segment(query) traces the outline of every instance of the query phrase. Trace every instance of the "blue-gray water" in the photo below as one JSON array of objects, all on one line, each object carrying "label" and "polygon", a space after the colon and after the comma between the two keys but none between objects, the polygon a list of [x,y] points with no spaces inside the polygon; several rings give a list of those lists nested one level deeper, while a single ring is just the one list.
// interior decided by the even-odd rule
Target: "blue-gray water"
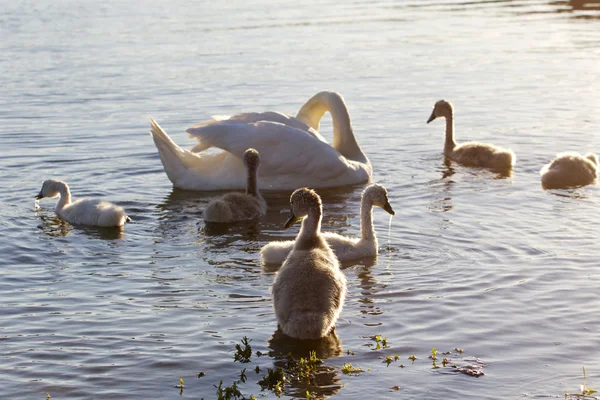
[{"label": "blue-gray water", "polygon": [[[221,234],[205,230],[201,210],[215,194],[173,190],[149,135],[150,114],[182,145],[193,146],[184,129],[215,114],[269,110],[295,113],[304,101],[321,89],[340,91],[347,101],[358,140],[374,166],[374,180],[387,186],[396,213],[388,235],[388,214],[377,208],[374,214],[381,250],[378,261],[346,266],[349,294],[336,330],[342,344],[319,349],[330,372],[321,374],[318,385],[287,384],[283,395],[304,397],[306,390],[339,398],[488,399],[556,396],[579,391],[585,365],[589,387],[599,388],[600,277],[598,236],[600,192],[597,186],[561,191],[543,191],[537,171],[559,151],[600,151],[600,9],[573,10],[568,1],[320,1],[196,2],[86,1],[54,2],[44,1],[3,2],[0,18],[0,177],[2,192],[0,203],[0,399],[72,399],[180,399],[179,378],[186,380],[182,398],[214,398],[219,380],[230,386],[245,366],[249,381],[238,385],[245,396],[262,394],[257,382],[292,345],[270,341],[276,326],[269,291],[274,271],[261,267],[257,251],[270,240],[293,237],[299,228],[282,231],[289,193],[268,193],[269,215],[258,223]],[[512,176],[504,179],[483,171],[443,165],[443,120],[425,124],[435,101],[443,98],[454,103],[457,140],[489,141],[513,149],[519,160]],[[74,196],[110,199],[126,208],[133,221],[120,233],[72,226],[55,219],[53,200],[44,200],[35,212],[33,198],[48,177],[67,180]],[[357,236],[362,185],[321,192],[325,206],[324,229]],[[451,357],[462,366],[480,360],[485,375],[478,378],[431,366],[431,347],[441,352],[462,348],[464,354]],[[246,364],[233,363],[234,347],[246,335],[254,350],[269,353]],[[349,362],[366,370],[358,376],[342,375],[340,367]],[[371,335],[387,336],[389,348],[373,351]],[[401,358],[387,367],[382,357],[396,354]],[[322,134],[331,138],[331,122],[322,124]]]}]

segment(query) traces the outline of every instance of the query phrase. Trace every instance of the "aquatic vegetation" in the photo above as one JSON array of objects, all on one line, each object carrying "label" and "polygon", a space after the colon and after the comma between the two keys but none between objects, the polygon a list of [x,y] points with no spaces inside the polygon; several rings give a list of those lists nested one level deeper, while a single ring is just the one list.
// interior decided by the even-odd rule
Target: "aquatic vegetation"
[{"label": "aquatic vegetation", "polygon": [[429,358],[435,361],[436,359],[437,361],[437,350],[434,348],[432,348],[431,352],[431,356],[430,354]]},{"label": "aquatic vegetation", "polygon": [[591,396],[598,391],[592,389],[587,386],[587,378],[585,370],[585,367],[582,367],[584,380],[582,385],[580,385],[580,393],[569,393],[565,389],[565,399],[584,399],[588,398],[593,399],[598,399],[598,397]]},{"label": "aquatic vegetation", "polygon": [[179,378],[179,385],[176,385],[175,388],[179,388],[180,390],[180,396],[184,395],[183,394],[184,384],[184,380],[183,378]]},{"label": "aquatic vegetation", "polygon": [[397,386],[392,386],[391,390],[392,389],[393,391],[397,391],[401,388],[400,387],[396,385]]},{"label": "aquatic vegetation", "polygon": [[242,363],[249,363],[252,355],[252,349],[249,343],[251,340],[244,336],[241,344],[236,344],[235,349],[236,347],[236,352],[234,356],[234,361],[238,361]]},{"label": "aquatic vegetation", "polygon": [[205,376],[205,373],[202,371],[198,373],[198,378],[200,378]]},{"label": "aquatic vegetation", "polygon": [[283,369],[279,368],[273,369],[267,368],[267,375],[264,376],[262,380],[258,381],[258,383],[261,387],[261,390],[267,389],[273,391],[279,398],[283,390],[283,386],[286,380],[286,378]]},{"label": "aquatic vegetation", "polygon": [[383,337],[380,335],[374,335],[376,336],[371,336],[370,339],[375,341],[375,346],[374,350],[378,350],[383,349],[390,347],[387,342],[387,337]]},{"label": "aquatic vegetation", "polygon": [[310,351],[308,358],[301,357],[299,361],[297,361],[292,357],[288,354],[288,361],[287,365],[290,370],[290,374],[291,378],[306,382],[308,383],[314,380],[319,367],[323,361],[317,357],[315,351]]},{"label": "aquatic vegetation", "polygon": [[398,354],[394,354],[396,355],[389,355],[384,358],[383,362],[387,364],[386,366],[389,367],[389,365],[393,362],[398,361],[400,357]]},{"label": "aquatic vegetation", "polygon": [[354,367],[351,363],[347,363],[342,366],[341,371],[343,373],[349,375],[357,375],[361,372],[364,372],[364,369],[359,367]]},{"label": "aquatic vegetation", "polygon": [[408,359],[410,359],[414,364],[414,362],[417,358],[414,354],[408,357]]},{"label": "aquatic vegetation", "polygon": [[240,381],[243,383],[245,383],[247,379],[246,370],[246,368],[245,368],[241,371],[240,376]]},{"label": "aquatic vegetation", "polygon": [[216,395],[217,393],[217,400],[225,400],[240,399],[244,399],[242,394],[237,387],[237,382],[233,382],[232,386],[228,386],[224,388],[222,386],[223,382],[224,381],[220,380],[218,388],[216,385],[217,390]]}]

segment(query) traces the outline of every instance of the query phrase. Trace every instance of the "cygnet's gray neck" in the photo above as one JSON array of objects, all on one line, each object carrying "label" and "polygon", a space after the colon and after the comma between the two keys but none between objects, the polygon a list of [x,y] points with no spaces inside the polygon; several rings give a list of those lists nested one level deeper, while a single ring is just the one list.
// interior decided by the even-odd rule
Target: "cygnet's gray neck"
[{"label": "cygnet's gray neck", "polygon": [[323,246],[323,240],[320,234],[321,224],[321,219],[322,211],[320,207],[317,209],[309,211],[308,216],[303,219],[300,231],[295,242],[295,249],[299,249],[306,250]]},{"label": "cygnet's gray neck", "polygon": [[248,168],[247,175],[247,181],[246,194],[254,196],[258,196],[257,179],[257,168],[251,167],[253,168]]},{"label": "cygnet's gray neck", "polygon": [[455,147],[456,147],[456,143],[454,139],[454,131],[453,112],[452,109],[446,117],[446,131],[445,138],[444,153],[446,154],[452,152]]}]

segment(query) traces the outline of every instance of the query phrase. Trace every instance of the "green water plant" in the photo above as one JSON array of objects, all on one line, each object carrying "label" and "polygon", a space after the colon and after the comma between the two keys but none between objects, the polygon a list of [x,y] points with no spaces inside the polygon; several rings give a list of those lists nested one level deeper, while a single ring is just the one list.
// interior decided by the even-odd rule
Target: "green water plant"
[{"label": "green water plant", "polygon": [[342,366],[341,371],[343,373],[349,375],[358,375],[359,373],[364,372],[364,369],[359,367],[354,367],[351,363],[347,363]]},{"label": "green water plant", "polygon": [[580,385],[580,393],[569,393],[565,389],[565,399],[579,399],[594,398],[598,397],[591,396],[598,391],[592,389],[587,386],[587,378],[586,374],[585,367],[582,367],[584,380],[582,385]]},{"label": "green water plant", "polygon": [[286,378],[283,369],[279,368],[273,369],[267,368],[267,374],[257,383],[261,386],[261,390],[267,389],[270,390],[278,396],[276,397],[280,397],[283,390],[283,386],[286,380]]},{"label": "green water plant", "polygon": [[249,363],[252,355],[252,349],[250,345],[250,340],[245,335],[242,339],[241,344],[235,344],[236,352],[234,355],[234,361],[238,361],[242,363]]},{"label": "green water plant", "polygon": [[217,388],[217,400],[228,400],[243,399],[243,396],[237,386],[237,382],[234,381],[232,385],[223,388],[223,382],[224,381],[220,380],[218,388],[215,384],[215,388]]}]

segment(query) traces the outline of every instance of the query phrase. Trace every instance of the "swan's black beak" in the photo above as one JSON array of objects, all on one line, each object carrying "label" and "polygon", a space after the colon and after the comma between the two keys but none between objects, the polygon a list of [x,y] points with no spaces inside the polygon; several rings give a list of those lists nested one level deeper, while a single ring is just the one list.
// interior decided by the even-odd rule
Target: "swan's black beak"
[{"label": "swan's black beak", "polygon": [[284,229],[287,229],[293,225],[293,224],[302,220],[302,218],[298,217],[295,216],[293,212],[291,210],[289,219],[287,221],[284,226]]},{"label": "swan's black beak", "polygon": [[436,119],[435,110],[433,110],[428,120],[427,119],[427,123],[429,123],[434,120]]},{"label": "swan's black beak", "polygon": [[44,197],[41,191],[39,194],[35,196],[35,199],[38,200],[42,199]]},{"label": "swan's black beak", "polygon": [[394,216],[395,214],[395,213],[390,204],[388,203],[390,202],[386,202],[386,203],[383,208],[383,209],[391,215]]}]

